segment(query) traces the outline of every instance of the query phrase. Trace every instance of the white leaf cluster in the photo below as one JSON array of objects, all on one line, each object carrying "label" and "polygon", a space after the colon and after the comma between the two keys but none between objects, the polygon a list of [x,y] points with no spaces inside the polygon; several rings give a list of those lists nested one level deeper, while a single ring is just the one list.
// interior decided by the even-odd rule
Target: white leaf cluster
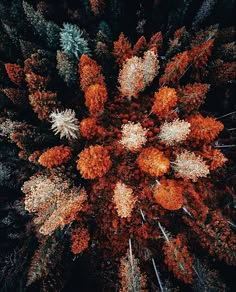
[{"label": "white leaf cluster", "polygon": [[118,80],[120,84],[120,92],[129,99],[133,96],[137,98],[138,93],[144,90],[146,86],[150,85],[153,80],[158,73],[159,67],[159,63],[157,54],[154,50],[150,50],[145,53],[143,58],[137,57],[135,56],[128,59],[124,62],[123,67],[120,72]]},{"label": "white leaf cluster", "polygon": [[59,112],[58,110],[55,111],[50,114],[50,120],[52,124],[51,128],[54,132],[56,134],[60,134],[60,138],[66,137],[68,139],[77,139],[79,136],[80,131],[79,130],[79,122],[77,118],[75,117],[75,113],[72,109],[67,109],[64,111]]},{"label": "white leaf cluster", "polygon": [[134,123],[129,121],[127,124],[123,124],[122,127],[122,131],[121,129],[122,136],[120,142],[123,146],[124,147],[129,150],[134,152],[140,150],[142,147],[147,141],[146,135],[148,131],[148,130],[142,127],[140,123]]},{"label": "white leaf cluster", "polygon": [[181,153],[177,155],[176,159],[173,165],[174,171],[176,172],[176,176],[179,177],[186,179],[190,179],[195,182],[198,178],[202,177],[206,177],[209,173],[209,169],[207,165],[203,160],[202,156],[198,156],[194,153],[186,150]]},{"label": "white leaf cluster", "polygon": [[172,122],[165,122],[160,128],[159,139],[165,144],[169,146],[175,145],[185,140],[190,132],[190,128],[191,124],[190,123],[183,120],[182,120],[177,119]]}]

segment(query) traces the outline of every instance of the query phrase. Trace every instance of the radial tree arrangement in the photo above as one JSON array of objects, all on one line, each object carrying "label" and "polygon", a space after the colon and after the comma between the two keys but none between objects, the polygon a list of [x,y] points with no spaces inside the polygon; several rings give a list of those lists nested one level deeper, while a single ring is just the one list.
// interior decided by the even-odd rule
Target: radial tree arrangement
[{"label": "radial tree arrangement", "polygon": [[[87,255],[96,267],[104,291],[181,291],[185,290],[206,291],[210,287],[215,291],[226,291],[227,287],[220,277],[221,267],[236,266],[235,212],[231,203],[223,204],[235,200],[227,174],[233,168],[232,161],[231,145],[233,129],[225,128],[222,118],[208,111],[204,103],[220,89],[225,95],[230,94],[230,86],[235,78],[235,46],[233,42],[234,28],[221,28],[218,24],[196,30],[203,17],[204,0],[194,20],[194,30],[181,27],[174,31],[171,37],[167,37],[164,30],[148,36],[144,34],[131,43],[121,30],[115,40],[108,25],[102,18],[107,8],[104,1],[86,1],[85,11],[91,18],[102,20],[95,35],[85,24],[82,30],[78,25],[66,22],[60,25],[48,19],[44,2],[38,3],[37,9],[25,1],[15,1],[20,5],[10,8],[24,15],[22,23],[27,23],[27,31],[22,33],[20,24],[16,29],[3,20],[4,45],[9,43],[17,52],[17,61],[7,61],[7,54],[1,65],[1,93],[7,101],[2,106],[0,133],[4,143],[16,144],[24,175],[18,175],[17,182],[22,194],[13,205],[8,205],[8,210],[14,210],[23,217],[26,234],[22,237],[14,259],[16,266],[13,274],[10,258],[3,270],[6,280],[11,279],[12,274],[20,275],[19,260],[23,257],[24,272],[21,286],[30,289],[63,291],[63,279],[70,264]],[[9,163],[0,163],[0,182],[7,182],[12,175]],[[214,5],[209,0],[209,14]],[[10,221],[5,218],[4,224],[12,225]],[[218,267],[212,267],[213,260],[218,263]]]}]

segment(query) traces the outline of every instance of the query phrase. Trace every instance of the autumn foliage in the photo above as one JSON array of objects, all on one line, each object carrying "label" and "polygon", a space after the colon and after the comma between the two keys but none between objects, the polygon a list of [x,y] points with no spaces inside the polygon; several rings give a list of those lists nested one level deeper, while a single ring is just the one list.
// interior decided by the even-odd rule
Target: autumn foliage
[{"label": "autumn foliage", "polygon": [[86,228],[82,228],[80,227],[75,229],[74,229],[72,234],[71,235],[71,250],[74,255],[79,254],[88,248],[89,244],[90,236],[88,231]]},{"label": "autumn foliage", "polygon": [[170,163],[169,162],[169,161],[161,151],[153,147],[149,147],[142,150],[137,159],[137,163],[140,169],[150,175],[155,177],[160,176],[168,172]]},{"label": "autumn foliage", "polygon": [[5,68],[7,72],[9,78],[14,84],[18,86],[22,86],[24,82],[24,70],[19,65],[15,64],[6,63],[5,66]]},{"label": "autumn foliage", "polygon": [[181,238],[182,237],[178,236],[174,239],[169,240],[171,241],[166,241],[163,247],[163,249],[165,256],[165,262],[167,265],[170,271],[171,271],[175,274],[176,278],[180,279],[186,283],[191,283],[193,280],[192,258],[188,251],[187,247],[181,242]]},{"label": "autumn foliage", "polygon": [[153,192],[154,199],[164,208],[168,210],[177,210],[181,208],[183,204],[182,187],[180,183],[178,181],[166,179],[163,179],[154,187]]},{"label": "autumn foliage", "polygon": [[210,170],[214,170],[218,168],[222,167],[227,160],[225,156],[223,154],[219,149],[215,149],[210,146],[204,146],[201,154],[204,159],[206,159],[209,165]]},{"label": "autumn foliage", "polygon": [[97,125],[97,121],[96,119],[91,117],[92,118],[85,118],[82,120],[81,121],[80,126],[80,130],[81,136],[87,139],[91,139],[95,136],[104,136],[105,132],[105,131],[101,126]]},{"label": "autumn foliage", "polygon": [[97,177],[102,177],[110,168],[112,164],[108,151],[106,148],[99,145],[95,145],[84,149],[79,155],[79,159],[77,161],[77,168],[80,172],[82,176],[83,177],[87,179],[93,179]]},{"label": "autumn foliage", "polygon": [[91,7],[92,12],[93,10],[94,15],[99,15],[103,12],[105,4],[104,0],[89,0]]},{"label": "autumn foliage", "polygon": [[65,163],[71,158],[72,154],[72,150],[70,147],[66,146],[58,146],[51,148],[43,153],[39,158],[38,160],[39,164],[48,168],[50,168],[61,165],[61,164]]},{"label": "autumn foliage", "polygon": [[176,105],[177,105],[177,96],[176,91],[174,88],[170,88],[165,86],[165,87],[160,88],[158,92],[155,93],[154,98],[155,98],[154,103],[152,108],[152,112],[161,120],[168,116]]},{"label": "autumn foliage", "polygon": [[[171,22],[181,23],[191,4],[186,4],[183,10],[175,9],[168,15],[167,28],[160,17],[152,27],[154,14],[166,4],[161,1],[153,1],[153,16],[147,18],[149,4],[132,5],[126,1],[82,0],[59,5],[58,15],[73,23],[53,23],[55,13],[50,13],[51,1],[35,1],[32,7],[27,1],[22,1],[22,13],[27,20],[26,31],[15,34],[14,30],[17,6],[9,2],[11,21],[2,20],[3,43],[19,45],[15,57],[0,44],[0,53],[5,52],[4,62],[0,62],[0,108],[0,140],[5,141],[0,153],[0,185],[5,190],[12,189],[20,194],[19,201],[9,203],[6,194],[2,196],[4,212],[10,210],[8,217],[1,219],[1,225],[13,227],[15,213],[24,219],[25,233],[36,235],[37,240],[18,238],[28,243],[25,250],[29,250],[39,242],[39,246],[32,259],[28,275],[28,286],[38,281],[32,288],[44,291],[61,291],[67,287],[58,289],[50,285],[64,278],[58,272],[66,271],[68,262],[82,263],[88,259],[95,268],[102,283],[104,291],[138,292],[183,290],[194,291],[220,290],[214,286],[206,289],[208,281],[196,263],[201,260],[207,265],[219,260],[229,265],[236,265],[234,193],[234,141],[235,128],[231,125],[236,113],[227,113],[226,108],[231,106],[235,72],[235,45],[233,41],[233,29],[225,30],[218,26],[211,26],[199,31],[183,26],[175,30],[175,25],[170,26]],[[137,8],[134,26],[119,28],[120,21],[115,14],[127,14],[126,6]],[[7,273],[14,275],[18,268],[14,263],[15,252],[8,259]],[[56,268],[49,269],[56,255],[66,261],[64,270],[58,263]],[[30,260],[23,254],[21,247],[15,251],[24,260],[24,267]],[[19,183],[16,187],[7,183],[13,178]],[[154,32],[160,21],[163,32]],[[216,102],[223,106],[218,115]],[[182,20],[175,18],[180,12],[184,15]],[[28,41],[27,36],[32,30],[32,38]]]},{"label": "autumn foliage", "polygon": [[116,59],[116,62],[121,66],[126,59],[130,58],[133,54],[132,50],[131,45],[128,40],[124,35],[125,34],[121,33],[118,40],[114,42],[114,49],[113,53]]},{"label": "autumn foliage", "polygon": [[224,127],[222,123],[211,117],[206,117],[205,119],[202,115],[199,114],[188,117],[188,121],[190,122],[191,126],[191,131],[188,137],[188,139],[193,141],[198,144],[203,142],[208,143],[212,142],[219,134],[223,129]]},{"label": "autumn foliage", "polygon": [[159,80],[160,87],[166,84],[174,86],[174,85],[178,84],[178,82],[184,73],[191,61],[188,51],[183,51],[185,52],[180,53],[173,57],[171,61],[168,63],[167,64],[164,73],[160,79]]},{"label": "autumn foliage", "polygon": [[206,64],[210,55],[211,55],[211,51],[214,44],[214,40],[212,39],[208,41],[203,43],[204,44],[197,45],[192,48],[189,53],[189,56],[194,65],[195,68],[198,69],[203,69]]},{"label": "autumn foliage", "polygon": [[105,85],[104,81],[104,77],[101,72],[101,66],[98,65],[94,60],[89,57],[85,55],[82,55],[80,59],[79,66],[80,81],[81,87],[84,92],[86,92],[90,85],[98,84],[103,85]]},{"label": "autumn foliage", "polygon": [[32,107],[34,111],[38,116],[39,119],[42,120],[47,120],[49,117],[51,112],[56,109],[57,103],[57,94],[49,91],[37,91],[29,95],[29,100]]},{"label": "autumn foliage", "polygon": [[198,110],[199,108],[203,103],[206,98],[206,94],[208,91],[210,86],[207,84],[197,83],[193,83],[195,84],[188,84],[182,88],[178,88],[177,92],[178,98],[179,103],[180,101],[180,107],[183,112],[188,113]]},{"label": "autumn foliage", "polygon": [[103,113],[104,109],[104,105],[107,100],[107,95],[108,95],[105,85],[95,84],[88,87],[85,93],[85,104],[89,109],[91,116],[101,115]]}]

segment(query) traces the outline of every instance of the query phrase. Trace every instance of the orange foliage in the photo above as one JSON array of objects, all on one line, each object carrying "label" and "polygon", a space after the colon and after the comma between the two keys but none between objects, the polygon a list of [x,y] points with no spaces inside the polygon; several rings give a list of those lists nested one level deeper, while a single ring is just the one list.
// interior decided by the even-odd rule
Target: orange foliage
[{"label": "orange foliage", "polygon": [[116,59],[116,62],[121,66],[126,59],[131,57],[133,54],[131,47],[131,45],[128,40],[124,35],[123,32],[121,32],[118,41],[114,41],[114,49],[113,53]]},{"label": "orange foliage", "polygon": [[198,114],[191,116],[188,118],[188,122],[190,122],[191,126],[191,131],[188,137],[188,140],[191,140],[197,143],[197,144],[202,142],[209,143],[213,141],[223,129],[224,125],[220,122],[213,118],[209,117],[204,118],[201,114]]},{"label": "orange foliage", "polygon": [[[11,134],[10,137],[11,141],[13,141],[17,146],[19,148],[25,151],[26,147],[27,147],[25,143],[24,134],[26,133],[19,132],[15,132]],[[22,156],[22,153],[21,154]]]},{"label": "orange foliage", "polygon": [[24,70],[19,65],[15,64],[6,63],[5,66],[5,68],[7,72],[9,78],[12,82],[18,86],[21,86],[24,81]]},{"label": "orange foliage", "polygon": [[24,160],[28,160],[28,155],[26,151],[22,150],[23,151],[19,151],[18,156],[20,159]]},{"label": "orange foliage", "polygon": [[104,105],[107,100],[107,91],[105,85],[95,84],[88,87],[85,93],[85,104],[89,109],[89,111],[92,116],[96,116],[102,114],[104,110]]},{"label": "orange foliage", "polygon": [[193,279],[193,274],[192,265],[193,263],[192,258],[189,253],[186,246],[185,247],[181,241],[179,234],[176,239],[173,239],[169,241],[166,241],[163,247],[163,249],[165,256],[165,264],[167,264],[168,268],[174,273],[175,277],[183,281],[188,284],[192,283]]},{"label": "orange foliage", "polygon": [[38,160],[39,164],[48,168],[52,168],[52,167],[61,165],[61,164],[65,163],[71,158],[72,154],[72,150],[70,147],[61,145],[62,146],[56,146],[48,150],[41,155]]},{"label": "orange foliage", "polygon": [[30,103],[32,106],[35,113],[37,113],[39,119],[42,120],[46,120],[48,119],[51,112],[56,109],[57,103],[57,94],[50,91],[37,91],[30,95],[29,94],[29,99]]},{"label": "orange foliage", "polygon": [[160,32],[162,31],[158,32],[152,36],[148,44],[148,49],[156,48],[157,50],[157,51],[162,48],[163,42],[162,32]]},{"label": "orange foliage", "polygon": [[142,57],[143,53],[147,50],[147,44],[146,40],[144,36],[141,36],[136,43],[133,48],[133,55],[140,57]]},{"label": "orange foliage", "polygon": [[174,32],[174,39],[176,39],[177,37],[178,40],[183,37],[183,35],[187,34],[187,32],[185,26],[182,27],[178,29]]},{"label": "orange foliage", "polygon": [[14,103],[12,104],[20,105],[24,105],[25,99],[26,99],[25,92],[21,90],[18,88],[7,88],[3,89],[4,94]]},{"label": "orange foliage", "polygon": [[150,147],[143,149],[139,156],[138,155],[137,163],[141,170],[148,173],[150,175],[156,177],[156,176],[160,176],[164,174],[168,171],[170,163],[168,159],[164,156],[163,152],[153,147]]},{"label": "orange foliage", "polygon": [[189,53],[189,58],[190,56],[191,61],[196,69],[203,69],[206,64],[210,55],[211,55],[212,48],[214,44],[214,39],[212,39],[208,41],[203,43],[204,44],[197,45],[192,48]]},{"label": "orange foliage", "polygon": [[169,49],[167,50],[166,57],[171,56],[176,52],[180,51],[179,50],[185,42],[188,35],[188,31],[187,33],[185,26],[183,26],[175,31],[174,33],[173,40],[172,38],[169,42]]},{"label": "orange foliage", "polygon": [[208,213],[207,219],[203,221],[201,220],[193,220],[188,217],[184,219],[187,223],[195,233],[199,243],[203,248],[207,249],[210,255],[224,261],[229,265],[236,266],[236,256],[235,258],[236,250],[236,237],[230,227],[227,219],[223,217],[223,215],[218,211],[214,211]]},{"label": "orange foliage", "polygon": [[178,100],[183,108],[184,112],[189,113],[194,110],[198,110],[201,105],[206,97],[206,94],[209,89],[209,85],[204,83],[196,83],[192,84],[187,84],[185,87],[179,88],[177,92],[178,96]]},{"label": "orange foliage", "polygon": [[201,153],[201,156],[206,159],[208,160],[209,169],[212,170],[214,170],[218,168],[223,166],[223,165],[227,160],[220,150],[219,149],[215,149],[210,146],[208,146],[204,145],[203,150]]},{"label": "orange foliage", "polygon": [[171,210],[177,210],[181,208],[183,204],[182,188],[179,183],[175,180],[166,179],[162,179],[159,184],[156,185],[153,191],[153,195],[155,199],[164,209]]},{"label": "orange foliage", "polygon": [[46,88],[49,82],[48,78],[35,74],[32,72],[27,74],[26,75],[26,81],[30,92],[32,93],[36,91],[42,91],[46,90]]},{"label": "orange foliage", "polygon": [[177,104],[177,96],[176,92],[174,88],[165,87],[161,87],[158,92],[156,92],[154,96],[155,98],[154,104],[152,108],[152,112],[157,115],[157,116],[160,120],[164,118],[169,115],[172,110]]},{"label": "orange foliage", "polygon": [[79,66],[79,70],[81,70],[84,66],[88,65],[91,66],[95,66],[97,65],[96,61],[92,59],[87,55],[83,54],[80,59]]},{"label": "orange foliage", "polygon": [[104,77],[101,73],[102,68],[93,60],[89,57],[85,55],[82,55],[80,59],[79,68],[80,79],[80,83],[81,87],[85,93],[88,88],[88,87],[94,84],[99,84],[105,86]]},{"label": "orange foliage", "polygon": [[93,179],[97,177],[101,177],[108,172],[108,171],[112,165],[112,164],[108,151],[105,147],[99,145],[95,145],[84,149],[79,155],[79,159],[77,161],[77,168],[80,172],[83,178],[88,179]]},{"label": "orange foliage", "polygon": [[[86,207],[87,194],[85,190],[81,188],[79,195],[78,195],[74,197],[73,196],[72,194],[76,193],[76,188],[72,189],[71,188],[71,193],[67,197],[66,194],[61,195],[64,196],[63,200],[58,199],[57,205],[57,209],[54,210],[50,216],[39,229],[39,232],[45,235],[48,235],[52,233],[59,227],[63,228],[65,225],[70,223],[76,219],[77,218],[77,214]],[[52,203],[48,200],[49,205],[50,207]],[[49,210],[44,210],[44,214]],[[46,208],[48,208],[48,204],[46,204]]]},{"label": "orange foliage", "polygon": [[189,57],[189,55],[188,51],[184,51],[184,52],[179,53],[171,59],[173,60],[169,62],[168,62],[165,69],[164,73],[160,79],[159,78],[159,83],[160,85],[169,84],[176,85],[184,73],[188,66],[191,60]]},{"label": "orange foliage", "polygon": [[[196,218],[203,220],[206,220],[207,216],[209,212],[209,209],[205,204],[202,198],[204,190],[205,192],[206,190],[208,194],[208,190],[204,189],[205,190],[197,189],[196,191],[196,184],[192,183],[189,181],[190,180],[182,182],[183,189],[184,203],[184,204],[195,219]],[[201,182],[198,184],[198,188],[200,184],[201,187]],[[206,186],[203,187],[206,188]]]},{"label": "orange foliage", "polygon": [[81,121],[80,126],[80,130],[81,136],[86,138],[89,139],[93,138],[94,136],[99,135],[103,136],[105,134],[105,130],[100,126],[99,127],[96,123],[96,119],[94,118],[85,118]]},{"label": "orange foliage", "polygon": [[39,158],[42,153],[42,151],[37,150],[33,152],[28,158],[29,161],[35,164],[39,164],[38,161]]},{"label": "orange foliage", "polygon": [[94,15],[100,15],[104,10],[105,5],[104,0],[89,0],[91,7],[92,12],[93,10]]},{"label": "orange foliage", "polygon": [[[213,71],[212,77],[215,84],[223,83],[227,83],[232,81],[236,79],[236,61],[232,62],[228,62],[224,63],[221,59],[219,62],[219,65],[215,66],[214,70]],[[220,62],[221,60],[222,62]]]},{"label": "orange foliage", "polygon": [[71,240],[72,244],[71,246],[71,250],[73,254],[79,254],[88,247],[89,239],[90,241],[90,236],[88,230],[85,228],[78,228],[74,230],[71,236]]}]

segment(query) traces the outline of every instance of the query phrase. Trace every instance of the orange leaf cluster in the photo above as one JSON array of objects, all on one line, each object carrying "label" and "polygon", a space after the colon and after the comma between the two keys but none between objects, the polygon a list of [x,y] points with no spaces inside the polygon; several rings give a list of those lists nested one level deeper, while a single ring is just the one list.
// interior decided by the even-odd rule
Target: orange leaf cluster
[{"label": "orange leaf cluster", "polygon": [[19,148],[25,152],[28,147],[28,145],[27,144],[35,138],[34,134],[34,130],[32,126],[27,124],[22,123],[22,124],[17,125],[11,129],[10,137],[9,137],[11,141],[15,143],[17,146]]},{"label": "orange leaf cluster", "polygon": [[141,170],[145,172],[154,177],[163,175],[164,174],[168,171],[170,163],[169,161],[161,151],[153,147],[149,147],[142,150],[137,159],[137,163]]},{"label": "orange leaf cluster", "polygon": [[218,65],[214,68],[212,76],[215,83],[215,84],[222,83],[234,82],[232,81],[236,79],[236,61],[232,62],[228,62],[224,63],[223,62]]},{"label": "orange leaf cluster", "polygon": [[203,150],[201,154],[202,157],[206,159],[207,159],[209,165],[209,169],[212,170],[214,170],[218,168],[223,166],[223,165],[227,160],[220,150],[219,149],[215,149],[210,146],[205,146],[204,144]]},{"label": "orange leaf cluster", "polygon": [[170,270],[173,271],[174,275],[179,279],[183,281],[187,284],[191,284],[193,280],[192,259],[188,251],[186,246],[183,245],[181,241],[180,236],[176,236],[178,237],[169,241],[166,241],[163,247],[163,249],[165,256],[165,262]]},{"label": "orange leaf cluster", "polygon": [[104,105],[107,100],[107,90],[105,86],[103,85],[98,84],[94,84],[94,85],[89,86],[85,93],[85,104],[89,109],[90,114],[93,116],[97,116],[102,114],[104,110]]},{"label": "orange leaf cluster", "polygon": [[95,145],[84,149],[79,155],[79,159],[77,161],[77,168],[80,172],[83,178],[88,179],[93,179],[97,177],[101,177],[108,172],[108,171],[112,165],[112,164],[108,151],[105,147],[99,145]]},{"label": "orange leaf cluster", "polygon": [[41,91],[45,90],[49,82],[48,78],[44,77],[40,75],[38,75],[32,72],[26,74],[26,81],[30,92],[32,93],[36,91]]},{"label": "orange leaf cluster", "polygon": [[145,37],[143,36],[141,36],[136,43],[133,48],[133,55],[140,57],[142,57],[143,53],[146,51],[147,47],[147,42]]},{"label": "orange leaf cluster", "polygon": [[92,12],[93,10],[94,15],[100,15],[104,10],[105,5],[104,0],[89,0],[91,8]]},{"label": "orange leaf cluster", "polygon": [[21,90],[18,88],[7,88],[3,89],[4,94],[14,103],[12,104],[20,105],[24,104],[25,98],[26,100],[25,92]]},{"label": "orange leaf cluster", "polygon": [[151,38],[148,44],[148,49],[156,48],[158,52],[159,48],[160,50],[163,44],[163,38],[161,30],[160,32],[155,33]]},{"label": "orange leaf cluster", "polygon": [[156,201],[165,209],[174,211],[179,209],[182,207],[183,203],[182,188],[179,183],[175,180],[167,179],[162,179],[159,184],[157,184],[153,190],[153,195]]},{"label": "orange leaf cluster", "polygon": [[187,32],[185,26],[182,27],[178,29],[174,32],[174,37],[171,41],[170,39],[170,47],[173,51],[174,48],[176,48],[180,47],[182,42],[186,36],[187,34]]},{"label": "orange leaf cluster", "polygon": [[165,87],[161,87],[158,92],[156,92],[154,96],[155,98],[154,104],[152,108],[152,112],[157,115],[158,119],[160,119],[160,120],[164,118],[170,114],[172,109],[177,105],[177,96],[176,92],[174,88]]},{"label": "orange leaf cluster", "polygon": [[89,109],[90,114],[93,116],[99,115],[103,112],[104,108],[104,104],[107,99],[107,91],[106,86],[104,81],[104,77],[101,73],[101,67],[93,60],[86,55],[82,55],[80,60],[79,67],[79,71],[81,80],[80,81],[81,87],[85,94],[86,105]]},{"label": "orange leaf cluster", "polygon": [[38,161],[39,158],[42,153],[42,151],[37,150],[35,151],[31,154],[30,155],[28,158],[29,161],[35,164],[39,164]]},{"label": "orange leaf cluster", "polygon": [[[57,209],[54,210],[47,220],[45,220],[44,224],[40,227],[39,232],[45,235],[47,235],[52,234],[58,227],[63,228],[65,225],[70,223],[76,219],[77,217],[78,212],[80,212],[85,206],[87,198],[87,194],[84,189],[81,189],[79,195],[72,195],[72,194],[76,194],[77,189],[72,187],[71,192],[73,193],[68,195],[64,194],[65,197],[62,200],[58,199],[57,204]],[[46,215],[45,214],[41,214],[42,217]],[[48,212],[44,209],[44,213]],[[49,202],[50,204],[50,199]]]},{"label": "orange leaf cluster", "polygon": [[163,42],[162,33],[158,32],[152,36],[148,44],[144,36],[141,36],[135,44],[134,43],[133,50],[130,43],[126,37],[124,36],[123,32],[122,32],[119,37],[118,41],[114,41],[114,46],[113,55],[114,55],[119,66],[122,66],[126,59],[128,59],[134,56],[142,57],[145,51],[153,49],[157,55],[158,50],[162,47]]},{"label": "orange leaf cluster", "polygon": [[82,228],[80,227],[76,229],[75,229],[71,235],[71,242],[72,242],[71,246],[71,250],[73,254],[79,254],[84,250],[88,248],[88,244],[90,239],[90,236],[88,231],[86,228]]},{"label": "orange leaf cluster", "polygon": [[163,76],[160,78],[159,82],[160,86],[165,84],[169,84],[176,85],[184,73],[186,69],[190,63],[191,59],[189,57],[188,51],[183,51],[185,52],[179,53],[173,57],[171,61],[167,63]]},{"label": "orange leaf cluster", "polygon": [[[198,184],[198,188],[196,190],[196,184],[191,183],[190,180],[182,182],[183,190],[184,201],[184,205],[188,207],[187,208],[194,218],[197,218],[201,220],[206,220],[207,216],[209,212],[209,208],[205,205],[204,201],[207,196],[209,196],[209,187],[204,185],[201,185],[201,180]],[[204,194],[204,192],[206,193],[208,194]],[[184,217],[188,217],[188,214],[187,216]]]},{"label": "orange leaf cluster", "polygon": [[213,141],[223,129],[224,125],[220,122],[213,118],[209,117],[204,118],[201,114],[198,114],[188,117],[188,121],[191,125],[191,131],[188,137],[188,139],[193,141],[197,143],[198,144],[202,142],[209,143]]},{"label": "orange leaf cluster", "polygon": [[100,84],[105,86],[104,77],[101,73],[102,67],[97,64],[98,63],[86,55],[82,55],[80,59],[79,68],[80,80],[80,84],[83,91],[86,92],[86,91],[90,85],[96,84]]},{"label": "orange leaf cluster", "polygon": [[96,119],[94,118],[85,118],[81,121],[80,126],[80,130],[81,136],[86,138],[88,139],[92,139],[94,136],[99,135],[104,136],[105,132],[105,131],[102,127],[97,125],[96,123]]},{"label": "orange leaf cluster", "polygon": [[202,221],[203,220],[192,220],[189,218],[185,220],[196,234],[199,242],[201,246],[209,251],[209,254],[219,259],[225,261],[229,265],[236,266],[236,237],[230,228],[228,222],[219,211],[214,211],[209,213],[206,220]]},{"label": "orange leaf cluster", "polygon": [[18,86],[21,86],[24,81],[24,70],[19,65],[15,64],[6,63],[5,66],[5,68],[7,72],[9,78],[12,82]]},{"label": "orange leaf cluster", "polygon": [[206,94],[209,89],[210,85],[203,83],[196,83],[192,84],[188,84],[185,86],[181,88],[179,88],[177,92],[178,96],[178,100],[181,104],[181,107],[183,107],[183,111],[187,113],[190,113],[191,111],[198,110],[201,105],[206,97]]},{"label": "orange leaf cluster", "polygon": [[132,57],[133,53],[131,46],[131,45],[126,37],[124,35],[122,31],[119,36],[119,40],[114,42],[114,46],[113,55],[115,56],[116,60],[117,63],[121,66],[126,59]]},{"label": "orange leaf cluster", "polygon": [[71,158],[72,154],[72,150],[70,147],[61,145],[62,146],[56,146],[48,150],[41,155],[38,160],[39,164],[48,168],[50,168],[61,165],[61,164],[65,163]]},{"label": "orange leaf cluster", "polygon": [[189,53],[189,58],[190,56],[191,61],[196,69],[203,69],[206,64],[210,55],[211,55],[212,48],[214,44],[214,39],[212,39],[208,41],[203,43],[204,44],[197,45],[192,48]]},{"label": "orange leaf cluster", "polygon": [[48,120],[49,117],[51,112],[55,110],[57,105],[57,94],[53,92],[49,91],[35,91],[33,94],[29,95],[29,100],[32,107],[35,113],[37,113],[39,119],[42,120]]}]

